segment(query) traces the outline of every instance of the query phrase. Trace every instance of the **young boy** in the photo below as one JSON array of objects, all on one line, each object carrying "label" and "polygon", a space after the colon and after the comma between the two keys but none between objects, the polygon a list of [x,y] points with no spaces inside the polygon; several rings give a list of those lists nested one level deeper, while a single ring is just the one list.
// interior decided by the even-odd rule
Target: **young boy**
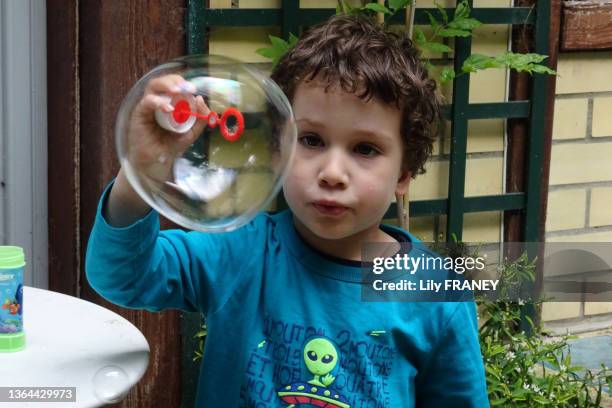
[{"label": "young boy", "polygon": [[[484,407],[489,405],[478,338],[476,310],[474,302],[362,302],[361,249],[366,242],[383,242],[393,247],[419,241],[406,231],[380,223],[394,196],[404,193],[412,177],[420,173],[431,151],[441,114],[434,81],[429,79],[410,41],[385,32],[379,25],[361,17],[338,16],[307,31],[276,67],[272,76],[292,102],[298,129],[298,145],[283,190],[290,209],[276,214],[261,214],[243,228],[223,234],[159,230],[158,214],[147,206],[129,186],[122,170],[102,198],[88,247],[86,268],[89,282],[103,297],[122,306],[156,311],[170,308],[201,312],[205,316],[208,329],[198,388],[197,406],[216,407]],[[162,78],[144,98],[132,120],[133,130],[164,138],[152,119],[156,108],[165,108],[153,91],[171,94],[180,88],[180,78]],[[184,144],[190,144],[197,131],[185,137]],[[157,144],[147,142],[143,156]],[[199,110],[207,109],[199,99]]]}]

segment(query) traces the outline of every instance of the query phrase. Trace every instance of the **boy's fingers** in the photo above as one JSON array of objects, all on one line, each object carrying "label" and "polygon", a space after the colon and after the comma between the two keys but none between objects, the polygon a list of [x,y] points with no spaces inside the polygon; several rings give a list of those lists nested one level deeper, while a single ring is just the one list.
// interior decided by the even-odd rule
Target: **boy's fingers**
[{"label": "boy's fingers", "polygon": [[170,112],[174,110],[174,108],[171,103],[171,98],[167,96],[150,94],[142,98],[140,103],[141,107],[145,110],[152,111],[159,109],[165,112]]},{"label": "boy's fingers", "polygon": [[197,93],[197,87],[179,75],[173,74],[155,78],[149,81],[146,88],[145,93],[151,93],[155,94],[166,93],[174,94],[183,93]]},{"label": "boy's fingers", "polygon": [[197,110],[199,114],[207,115],[211,112],[209,108],[204,101],[203,96],[199,95],[195,98],[196,106]]},{"label": "boy's fingers", "polygon": [[173,86],[177,85],[184,80],[180,75],[171,74],[173,75],[167,75],[154,78],[149,81],[145,90],[149,93],[158,93],[169,92]]}]

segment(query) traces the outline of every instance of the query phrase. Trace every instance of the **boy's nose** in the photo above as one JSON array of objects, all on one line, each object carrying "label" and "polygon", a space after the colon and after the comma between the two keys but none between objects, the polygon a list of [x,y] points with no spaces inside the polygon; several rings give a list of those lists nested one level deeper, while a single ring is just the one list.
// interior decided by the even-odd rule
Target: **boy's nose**
[{"label": "boy's nose", "polygon": [[322,162],[318,177],[319,185],[326,187],[346,187],[348,183],[348,175],[346,166],[343,159],[339,153],[330,152],[330,154],[325,157]]}]

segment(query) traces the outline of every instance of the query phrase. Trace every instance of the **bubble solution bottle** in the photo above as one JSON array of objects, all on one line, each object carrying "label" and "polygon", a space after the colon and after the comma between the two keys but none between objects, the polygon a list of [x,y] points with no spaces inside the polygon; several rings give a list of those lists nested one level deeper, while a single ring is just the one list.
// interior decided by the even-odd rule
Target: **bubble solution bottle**
[{"label": "bubble solution bottle", "polygon": [[25,348],[25,334],[23,330],[23,274],[25,263],[24,253],[22,248],[14,246],[0,246],[0,352],[12,352],[19,351]]}]

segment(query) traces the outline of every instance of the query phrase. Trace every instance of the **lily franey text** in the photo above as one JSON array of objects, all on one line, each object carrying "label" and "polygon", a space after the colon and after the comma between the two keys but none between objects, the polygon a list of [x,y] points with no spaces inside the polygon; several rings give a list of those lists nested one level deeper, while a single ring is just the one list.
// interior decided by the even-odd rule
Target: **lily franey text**
[{"label": "lily franey text", "polygon": [[425,280],[413,281],[405,280],[393,281],[373,280],[373,287],[375,291],[432,291],[438,293],[442,288],[446,291],[456,290],[485,291],[496,290],[499,280],[476,280],[472,281],[463,279],[448,279],[441,282],[437,282],[433,280]]}]

